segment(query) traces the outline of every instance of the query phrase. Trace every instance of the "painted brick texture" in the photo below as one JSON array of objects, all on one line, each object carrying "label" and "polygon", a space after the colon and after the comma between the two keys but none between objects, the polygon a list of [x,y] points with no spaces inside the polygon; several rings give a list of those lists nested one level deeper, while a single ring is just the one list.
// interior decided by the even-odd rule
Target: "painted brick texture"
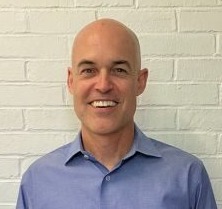
[{"label": "painted brick texture", "polygon": [[41,156],[72,140],[74,135],[78,132],[80,125],[78,120],[73,112],[72,101],[66,87],[67,68],[70,64],[70,52],[75,34],[86,24],[96,19],[103,18],[113,18],[123,22],[137,33],[141,44],[142,56],[142,66],[149,68],[149,76],[148,85],[143,95],[138,98],[138,106],[135,118],[138,125],[150,136],[180,148],[201,158],[209,172],[219,209],[222,209],[222,20],[222,0],[115,0],[111,1],[99,0],[40,0],[36,1],[24,0],[0,0],[0,170],[0,209],[14,209],[19,185],[22,175],[31,163]]}]

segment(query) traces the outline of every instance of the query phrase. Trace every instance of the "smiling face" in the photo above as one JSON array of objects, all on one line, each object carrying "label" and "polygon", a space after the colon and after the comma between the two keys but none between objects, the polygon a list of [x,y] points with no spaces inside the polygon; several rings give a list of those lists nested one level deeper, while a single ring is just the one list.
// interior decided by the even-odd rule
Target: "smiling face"
[{"label": "smiling face", "polygon": [[145,87],[147,78],[147,69],[140,70],[140,59],[139,46],[137,40],[131,31],[116,21],[106,20],[100,20],[89,25],[81,31],[75,40],[73,47],[72,66],[69,70],[68,75],[68,84],[69,90],[73,96],[74,105],[75,111],[82,124],[82,133],[105,134],[110,134],[123,131],[133,127],[134,121],[133,119],[136,107],[136,97],[142,93]]}]

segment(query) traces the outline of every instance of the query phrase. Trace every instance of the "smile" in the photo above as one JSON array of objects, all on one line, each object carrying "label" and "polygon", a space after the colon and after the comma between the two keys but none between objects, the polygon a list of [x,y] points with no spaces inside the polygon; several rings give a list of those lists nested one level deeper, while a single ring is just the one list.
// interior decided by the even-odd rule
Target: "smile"
[{"label": "smile", "polygon": [[113,107],[117,105],[118,103],[114,101],[94,101],[90,103],[92,104],[91,105],[94,107],[98,108]]}]

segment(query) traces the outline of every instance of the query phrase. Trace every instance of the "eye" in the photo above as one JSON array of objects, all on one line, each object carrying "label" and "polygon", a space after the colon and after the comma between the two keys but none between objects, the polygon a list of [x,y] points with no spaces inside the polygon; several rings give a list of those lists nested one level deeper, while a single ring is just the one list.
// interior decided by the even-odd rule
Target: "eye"
[{"label": "eye", "polygon": [[124,74],[122,75],[127,74],[127,70],[123,69],[125,68],[121,68],[117,67],[119,68],[113,68],[112,72],[116,74]]},{"label": "eye", "polygon": [[93,68],[84,68],[86,69],[82,69],[80,72],[81,75],[90,76],[94,74],[95,73],[95,69]]}]

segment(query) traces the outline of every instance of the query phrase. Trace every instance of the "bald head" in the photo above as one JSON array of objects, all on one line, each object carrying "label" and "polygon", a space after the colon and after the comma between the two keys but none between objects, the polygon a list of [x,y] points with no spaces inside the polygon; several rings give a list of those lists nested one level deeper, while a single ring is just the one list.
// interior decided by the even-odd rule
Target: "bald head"
[{"label": "bald head", "polygon": [[[83,53],[83,50],[89,50],[90,46],[96,47],[101,49],[101,53],[114,53],[110,50],[109,52],[110,47],[116,47],[116,50],[120,50],[123,52],[127,52],[131,57],[133,63],[133,67],[135,70],[139,70],[141,66],[140,47],[138,39],[134,32],[127,27],[123,24],[115,20],[111,19],[101,19],[93,22],[85,26],[77,35],[75,39],[73,44],[72,55],[72,65],[74,66],[79,53]],[[120,56],[117,53],[116,56]],[[85,45],[88,47],[83,47]]]}]

